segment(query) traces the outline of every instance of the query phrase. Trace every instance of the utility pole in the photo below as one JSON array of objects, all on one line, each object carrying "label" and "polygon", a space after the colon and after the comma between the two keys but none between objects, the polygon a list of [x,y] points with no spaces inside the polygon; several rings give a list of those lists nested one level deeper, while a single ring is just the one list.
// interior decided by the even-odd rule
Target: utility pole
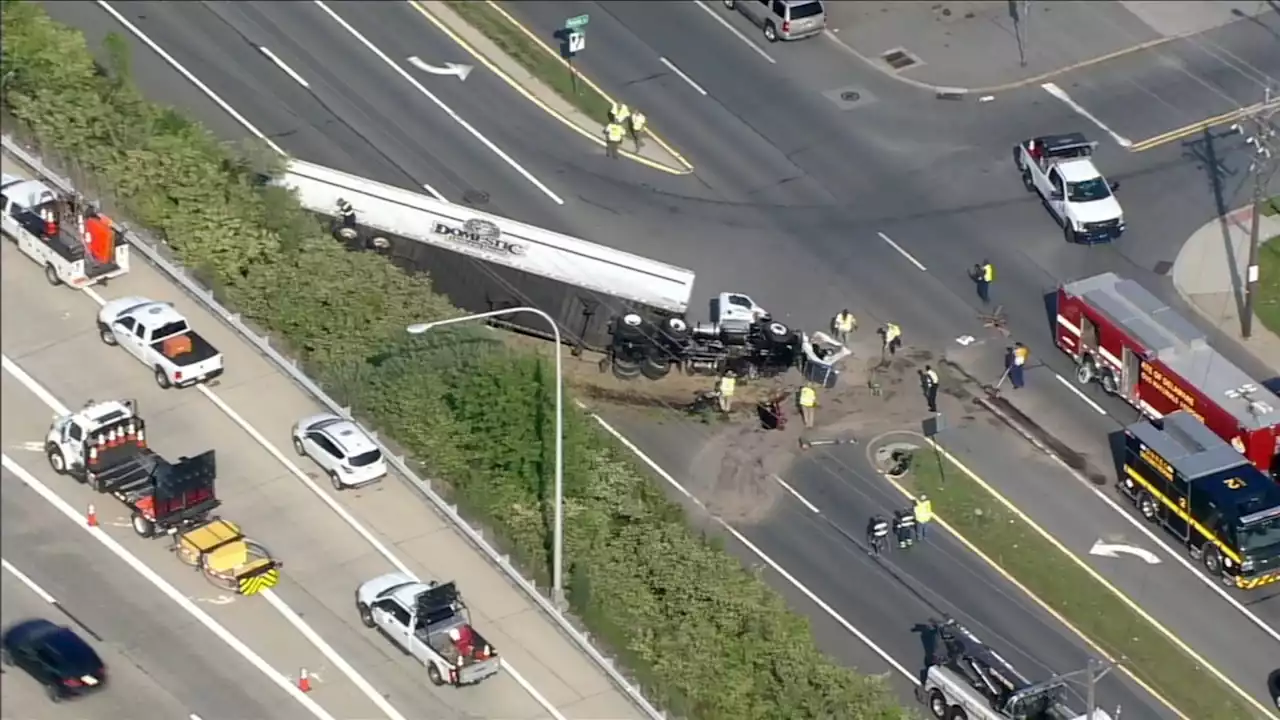
[{"label": "utility pole", "polygon": [[[1250,233],[1250,242],[1242,323],[1242,335],[1246,340],[1252,336],[1253,310],[1259,277],[1258,259],[1260,240],[1260,215],[1266,196],[1266,185],[1274,171],[1275,163],[1280,154],[1280,140],[1272,121],[1280,111],[1280,103],[1273,103],[1272,91],[1269,86],[1265,92],[1263,101],[1256,112],[1244,119],[1252,125],[1251,134],[1245,142],[1254,148],[1254,154],[1249,169],[1254,178],[1253,209]],[[1234,127],[1241,132],[1245,130],[1238,124]]]}]

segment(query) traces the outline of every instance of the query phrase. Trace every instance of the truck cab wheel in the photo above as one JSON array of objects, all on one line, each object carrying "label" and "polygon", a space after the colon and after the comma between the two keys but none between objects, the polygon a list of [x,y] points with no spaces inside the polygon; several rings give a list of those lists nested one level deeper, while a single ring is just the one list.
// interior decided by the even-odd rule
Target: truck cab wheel
[{"label": "truck cab wheel", "polygon": [[158,386],[163,389],[168,389],[172,387],[172,384],[167,375],[162,368],[156,367],[154,373],[154,377]]},{"label": "truck cab wheel", "polygon": [[438,668],[434,663],[430,663],[427,668],[429,679],[433,685],[440,686],[445,684],[445,681]]},{"label": "truck cab wheel", "polygon": [[1030,170],[1026,169],[1022,169],[1022,181],[1027,192],[1035,192],[1036,189]]},{"label": "truck cab wheel", "polygon": [[1114,372],[1107,368],[1100,373],[1099,381],[1104,391],[1109,394],[1114,395],[1118,393],[1119,389],[1119,381]]},{"label": "truck cab wheel", "polygon": [[1206,546],[1201,548],[1201,560],[1206,571],[1211,575],[1216,577],[1224,575],[1222,559],[1218,550],[1211,546]]},{"label": "truck cab wheel", "polygon": [[1137,506],[1142,517],[1151,522],[1157,521],[1157,507],[1156,502],[1150,494],[1144,491],[1139,496],[1137,500]]},{"label": "truck cab wheel", "polygon": [[57,475],[64,475],[68,473],[65,458],[60,449],[55,446],[51,446],[46,449],[47,457],[51,468]]},{"label": "truck cab wheel", "polygon": [[1077,365],[1075,376],[1078,384],[1086,385],[1093,381],[1097,374],[1097,367],[1095,362],[1092,357],[1086,356]]},{"label": "truck cab wheel", "polygon": [[357,603],[357,608],[360,619],[363,625],[368,628],[374,628],[376,624],[371,613],[371,610],[369,606],[363,603]]},{"label": "truck cab wheel", "polygon": [[948,720],[967,720],[967,716],[963,709],[959,707],[954,707]]},{"label": "truck cab wheel", "polygon": [[46,280],[50,285],[57,286],[62,284],[62,282],[58,275],[56,270],[52,264],[49,264],[45,266],[44,272]]},{"label": "truck cab wheel", "polygon": [[940,720],[947,720],[949,708],[945,697],[940,690],[935,689],[930,692],[928,702],[929,708],[934,717]]},{"label": "truck cab wheel", "polygon": [[137,512],[133,512],[131,519],[131,524],[135,532],[142,538],[150,538],[154,536],[155,532],[155,528],[154,523]]},{"label": "truck cab wheel", "polygon": [[118,342],[114,334],[108,325],[99,323],[99,335],[101,340],[105,345],[114,346],[118,344]]}]

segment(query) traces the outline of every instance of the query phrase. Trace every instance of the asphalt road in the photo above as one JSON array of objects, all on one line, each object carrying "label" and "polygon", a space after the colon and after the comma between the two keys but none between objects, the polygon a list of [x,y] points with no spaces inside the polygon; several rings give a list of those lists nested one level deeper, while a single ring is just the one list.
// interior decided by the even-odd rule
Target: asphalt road
[{"label": "asphalt road", "polygon": [[[106,691],[58,706],[49,702],[38,684],[18,668],[6,668],[0,696],[6,718],[48,718],[52,720],[91,717],[126,717],[182,720],[189,717],[255,717],[308,718],[312,717],[189,615],[86,534],[6,471],[3,480],[6,490],[0,498],[0,538],[6,560],[59,603],[54,607],[7,570],[0,579],[0,617],[5,628],[18,621],[40,617],[70,628],[95,647],[107,666],[109,685]],[[27,455],[6,443],[4,452],[23,462],[40,454]],[[5,382],[5,393],[24,391]]]},{"label": "asphalt road", "polygon": [[[172,301],[224,355],[228,370],[211,397],[196,389],[167,393],[156,387],[148,371],[124,352],[101,345],[93,323],[98,306],[85,294],[48,286],[35,266],[7,242],[2,249],[4,311],[0,342],[6,355],[65,405],[75,407],[92,398],[136,398],[149,421],[149,445],[167,457],[190,456],[211,448],[218,450],[220,515],[235,522],[287,563],[276,593],[333,648],[332,656],[344,658],[405,716],[490,717],[536,720],[549,714],[511,673],[502,673],[476,688],[432,688],[420,666],[361,625],[352,604],[352,592],[362,581],[395,569],[389,560],[295,475],[294,470],[320,478],[316,488],[328,491],[328,481],[305,459],[293,466],[289,429],[295,421],[322,409],[231,332],[146,265],[138,262],[127,277],[99,290],[105,298],[141,295]],[[566,717],[638,717],[638,713],[600,672],[538,610],[405,483],[393,476],[374,486],[341,495],[335,502],[418,577],[456,580],[471,609],[473,621],[516,671]],[[313,696],[338,717],[373,717],[377,710],[332,658],[318,650],[257,597],[210,608],[275,667],[293,676],[303,666],[322,679]],[[27,468],[78,508],[97,501],[101,521],[141,558],[178,587],[195,584],[190,594],[214,597],[207,585],[176,562],[160,542],[134,538],[119,505],[53,474],[37,454]],[[3,443],[7,449],[42,439],[52,411],[6,372]],[[255,428],[275,450],[271,452],[239,423]]]}]

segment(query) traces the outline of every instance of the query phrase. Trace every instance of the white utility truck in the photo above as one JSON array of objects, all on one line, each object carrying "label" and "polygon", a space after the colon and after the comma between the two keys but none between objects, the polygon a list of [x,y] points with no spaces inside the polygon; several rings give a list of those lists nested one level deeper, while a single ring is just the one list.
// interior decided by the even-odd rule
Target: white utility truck
[{"label": "white utility truck", "polygon": [[188,322],[171,304],[140,297],[124,297],[107,302],[98,313],[98,326],[101,339],[105,344],[124,348],[141,362],[153,370],[156,382],[161,388],[184,387],[215,379],[223,373],[223,356],[215,347],[190,328]]},{"label": "white utility truck", "polygon": [[85,288],[125,274],[129,271],[129,245],[108,218],[88,206],[78,207],[80,201],[60,194],[41,182],[5,174],[0,181],[0,203],[3,207],[0,223],[4,235],[14,241],[20,251],[42,267],[49,284]]},{"label": "white utility truck", "polygon": [[357,591],[357,609],[364,626],[379,629],[406,652],[423,663],[433,684],[460,686],[474,684],[498,673],[501,665],[497,651],[471,626],[469,614],[454,583],[423,583],[406,574],[397,572],[380,576],[363,583]]},{"label": "white utility truck", "polygon": [[1119,237],[1125,230],[1123,211],[1114,194],[1120,188],[1118,183],[1108,182],[1096,168],[1091,158],[1097,145],[1079,132],[1037,137],[1021,142],[1014,150],[1015,163],[1021,174],[1024,185],[1029,192],[1037,192],[1063,229],[1065,239],[1070,243],[1080,242],[1087,244],[1110,241]]}]

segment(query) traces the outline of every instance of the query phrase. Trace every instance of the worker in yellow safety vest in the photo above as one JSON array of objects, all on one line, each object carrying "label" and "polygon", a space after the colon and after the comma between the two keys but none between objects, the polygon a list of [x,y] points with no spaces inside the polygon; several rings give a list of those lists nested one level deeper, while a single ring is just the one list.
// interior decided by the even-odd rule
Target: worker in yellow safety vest
[{"label": "worker in yellow safety vest", "polygon": [[847,345],[848,337],[857,327],[857,319],[847,308],[836,315],[832,322],[833,329],[839,341],[842,345]]},{"label": "worker in yellow safety vest", "polygon": [[886,351],[890,355],[896,354],[896,350],[901,346],[902,342],[901,338],[902,332],[899,326],[893,323],[886,323],[881,329],[884,344],[881,352]]},{"label": "worker in yellow safety vest", "polygon": [[817,402],[817,396],[816,391],[811,383],[805,385],[800,389],[799,396],[799,404],[804,425],[807,428],[812,428],[814,424],[814,415]]},{"label": "worker in yellow safety vest", "polygon": [[994,280],[994,267],[989,260],[984,259],[982,263],[975,266],[972,273],[972,277],[976,285],[977,293],[980,299],[984,305],[990,303],[990,287]]},{"label": "worker in yellow safety vest", "polygon": [[631,115],[631,111],[625,103],[620,104],[615,102],[611,105],[610,116],[611,121],[620,125],[625,125]]},{"label": "worker in yellow safety vest", "polygon": [[1025,367],[1029,354],[1029,349],[1020,342],[1016,342],[1013,351],[1012,365],[1009,369],[1010,377],[1014,388],[1017,389],[1024,387],[1024,375]]},{"label": "worker in yellow safety vest", "polygon": [[927,527],[934,517],[932,509],[932,504],[926,494],[921,494],[915,504],[913,509],[916,522],[918,538],[923,539],[927,534]]},{"label": "worker in yellow safety vest", "polygon": [[630,114],[629,123],[629,130],[634,142],[636,152],[639,152],[641,146],[640,135],[646,127],[647,119],[643,113],[636,111]]},{"label": "worker in yellow safety vest", "polygon": [[728,414],[731,409],[732,400],[736,387],[736,374],[732,371],[727,371],[721,377],[718,384],[718,394],[717,399],[721,412]]},{"label": "worker in yellow safety vest", "polygon": [[619,158],[619,147],[625,136],[624,126],[617,122],[611,122],[605,127],[606,151],[606,156],[615,159]]}]

